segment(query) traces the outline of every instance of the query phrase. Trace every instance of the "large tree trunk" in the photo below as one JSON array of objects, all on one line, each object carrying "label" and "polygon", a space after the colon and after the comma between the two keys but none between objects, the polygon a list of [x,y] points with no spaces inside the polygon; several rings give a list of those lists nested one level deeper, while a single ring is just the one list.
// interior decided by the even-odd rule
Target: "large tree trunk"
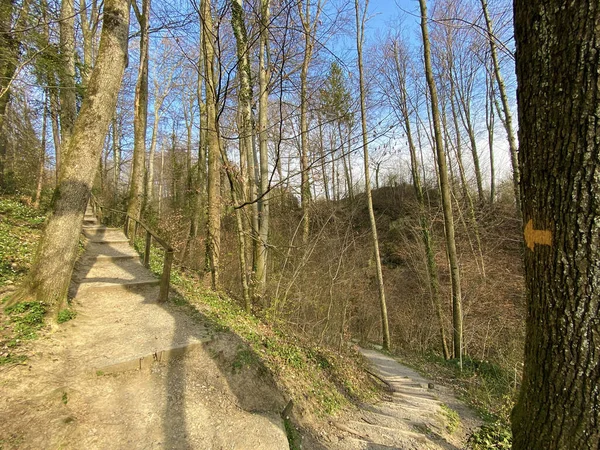
[{"label": "large tree trunk", "polygon": [[600,5],[597,0],[581,0],[573,2],[518,0],[515,4],[516,66],[519,127],[522,214],[525,224],[525,269],[527,316],[524,375],[519,399],[512,416],[515,449],[600,449],[600,319],[600,184],[597,177],[600,164],[600,61]]},{"label": "large tree trunk", "polygon": [[221,163],[220,147],[217,117],[217,88],[215,84],[214,66],[215,56],[215,39],[210,0],[202,0],[202,8],[204,22],[202,26],[203,32],[202,38],[206,89],[206,103],[207,123],[206,138],[208,150],[208,234],[207,248],[209,256],[212,288],[217,289],[219,282],[220,258],[220,244],[221,202],[220,191],[221,183],[220,179]]},{"label": "large tree trunk", "polygon": [[75,121],[77,116],[76,101],[75,62],[75,13],[73,0],[63,0],[61,4],[59,29],[60,31],[60,56],[61,66],[59,71],[60,77],[60,114],[61,140],[62,144],[65,148],[69,146],[68,141],[73,131]]},{"label": "large tree trunk", "polygon": [[[146,145],[147,113],[148,99],[149,31],[150,0],[142,0],[142,11],[140,12],[137,6],[134,7],[140,28],[140,57],[138,73],[138,77],[136,85],[134,103],[134,148],[132,165],[132,172],[127,213],[132,217],[140,219],[144,202],[144,192]],[[137,0],[134,0],[133,5],[135,5]]]},{"label": "large tree trunk", "polygon": [[[250,60],[250,51],[244,17],[244,13],[241,0],[232,0],[232,26],[236,40],[237,51],[238,76],[240,85],[238,93],[239,117],[239,142],[240,160],[246,164],[241,164],[241,193],[235,197],[246,202],[251,201],[251,206],[244,208],[245,212],[250,212],[250,216],[246,221],[249,225],[252,242],[252,260],[256,254],[259,241],[258,236],[258,205],[256,201],[257,196],[253,144],[254,137],[252,119],[252,84]],[[246,239],[244,235],[239,235],[242,237],[238,241],[240,245],[240,252],[242,245],[246,249]],[[246,226],[244,221],[241,222],[242,229],[239,233],[245,234]],[[250,307],[250,296],[246,302],[248,312]],[[244,271],[246,262],[244,258]],[[232,190],[232,195],[236,194]]]},{"label": "large tree trunk", "polygon": [[70,139],[64,148],[61,175],[54,199],[54,210],[48,221],[38,248],[28,281],[25,285],[24,291],[15,297],[28,296],[47,303],[57,310],[61,307],[66,296],[77,252],[79,236],[84,214],[94,180],[107,131],[115,110],[116,102],[127,58],[129,18],[129,2],[125,0],[106,0],[104,7],[104,19],[98,58],[90,79],[88,90]]},{"label": "large tree trunk", "polygon": [[421,16],[421,28],[423,41],[424,59],[427,83],[429,87],[435,146],[437,156],[438,172],[444,217],[447,253],[450,268],[452,291],[453,315],[454,357],[459,359],[462,365],[462,328],[461,291],[459,265],[455,239],[454,222],[445,152],[443,147],[437,91],[431,65],[431,55],[427,22],[427,11],[426,0],[419,0]]},{"label": "large tree trunk", "polygon": [[260,165],[260,189],[259,216],[260,220],[259,239],[256,266],[256,295],[263,300],[265,295],[267,276],[268,240],[269,230],[269,179],[268,154],[268,132],[267,128],[269,67],[268,54],[268,29],[270,13],[270,0],[261,0],[261,20],[260,25],[261,29],[259,47],[260,51],[259,60],[259,141]]},{"label": "large tree trunk", "polygon": [[366,0],[364,9],[361,14],[359,4],[359,0],[355,0],[356,26],[357,55],[358,63],[361,118],[363,151],[365,178],[365,191],[371,227],[379,295],[382,329],[382,345],[385,350],[389,350],[391,346],[384,282],[383,278],[376,223],[373,207],[370,182],[368,144],[366,113],[366,105],[363,66],[362,46],[364,39],[364,31],[368,1]]}]

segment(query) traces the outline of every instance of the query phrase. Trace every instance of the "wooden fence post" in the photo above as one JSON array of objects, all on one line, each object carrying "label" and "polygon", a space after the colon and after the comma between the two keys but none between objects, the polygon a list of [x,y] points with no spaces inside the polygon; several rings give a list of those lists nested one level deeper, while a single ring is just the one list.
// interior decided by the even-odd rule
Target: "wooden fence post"
[{"label": "wooden fence post", "polygon": [[168,298],[170,279],[170,275],[173,258],[173,249],[168,249],[170,250],[165,250],[164,265],[161,279],[160,284],[160,292],[159,301],[160,303],[165,302]]},{"label": "wooden fence post", "polygon": [[151,241],[152,237],[150,232],[146,229],[146,236],[145,247],[144,258],[143,263],[144,261],[144,266],[148,268],[150,265],[150,255]]}]

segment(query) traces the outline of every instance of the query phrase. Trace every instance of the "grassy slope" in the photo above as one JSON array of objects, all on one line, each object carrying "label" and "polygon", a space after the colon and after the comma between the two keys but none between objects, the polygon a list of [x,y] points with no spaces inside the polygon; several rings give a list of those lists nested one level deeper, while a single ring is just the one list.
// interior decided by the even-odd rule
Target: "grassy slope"
[{"label": "grassy slope", "polygon": [[[14,290],[15,286],[27,273],[29,269],[45,217],[44,213],[31,207],[15,198],[0,198],[0,299],[3,299]],[[36,338],[43,325],[46,306],[38,302],[22,302],[12,307],[0,309],[0,365],[13,364],[23,362],[26,358],[26,343]]]}]

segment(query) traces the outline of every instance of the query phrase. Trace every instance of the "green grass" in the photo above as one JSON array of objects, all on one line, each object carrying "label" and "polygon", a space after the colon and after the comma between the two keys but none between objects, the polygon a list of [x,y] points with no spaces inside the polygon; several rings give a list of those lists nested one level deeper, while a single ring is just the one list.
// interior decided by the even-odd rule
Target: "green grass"
[{"label": "green grass", "polygon": [[58,312],[57,318],[57,322],[60,324],[64,323],[73,319],[76,317],[77,313],[74,309],[66,308]]},{"label": "green grass", "polygon": [[[17,284],[28,273],[45,219],[45,215],[43,211],[32,208],[15,197],[0,197],[0,290],[10,291],[11,287]],[[24,362],[27,357],[19,354],[19,347],[27,341],[36,339],[44,323],[44,319],[47,309],[46,305],[39,302],[25,301],[0,310],[0,349],[8,349],[0,358],[0,364],[16,364]]]},{"label": "green grass", "polygon": [[459,428],[461,422],[459,414],[454,410],[445,404],[441,405],[442,412],[445,417],[446,421],[446,429],[450,435],[453,433]]},{"label": "green grass", "polygon": [[0,198],[0,287],[15,283],[23,277],[29,269],[40,234],[41,227],[45,219],[45,214],[12,198]]},{"label": "green grass", "polygon": [[[344,354],[324,347],[320,347],[277,321],[267,321],[245,312],[241,304],[224,294],[202,289],[198,280],[174,269],[171,278],[172,287],[178,293],[172,292],[169,302],[188,309],[188,313],[197,315],[202,320],[209,321],[216,332],[233,332],[243,340],[248,348],[239,348],[231,370],[236,372],[247,366],[255,364],[266,367],[286,390],[287,394],[298,404],[302,404],[318,416],[324,417],[334,414],[353,401],[366,401],[377,396],[378,390],[360,365],[361,358],[357,355]],[[150,267],[162,270],[162,252],[155,251],[151,253]]]},{"label": "green grass", "polygon": [[514,385],[514,373],[492,362],[473,359],[467,357],[463,359],[463,367],[461,371],[457,360],[444,360],[441,356],[433,354],[419,355],[412,354],[401,356],[402,362],[414,368],[425,375],[442,383],[453,387],[458,397],[475,410],[485,422],[483,426],[473,432],[469,439],[470,448],[479,450],[488,449],[511,449],[512,435],[510,429],[510,413],[516,399],[516,391]]},{"label": "green grass", "polygon": [[9,307],[5,308],[4,312],[7,315],[12,326],[12,335],[7,344],[8,347],[16,347],[22,341],[36,339],[38,332],[44,324],[44,320],[47,309],[45,304],[38,302],[30,301],[32,302],[21,302]]}]

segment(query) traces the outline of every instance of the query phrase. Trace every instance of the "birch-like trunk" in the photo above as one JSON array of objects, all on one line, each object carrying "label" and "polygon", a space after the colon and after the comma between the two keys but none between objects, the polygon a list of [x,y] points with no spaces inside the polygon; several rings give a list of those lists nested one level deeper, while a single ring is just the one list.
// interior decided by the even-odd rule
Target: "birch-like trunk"
[{"label": "birch-like trunk", "polygon": [[451,197],[446,159],[442,138],[437,90],[432,70],[430,45],[427,21],[427,9],[426,0],[419,0],[421,17],[421,28],[423,43],[424,58],[426,77],[430,95],[431,109],[433,122],[434,140],[438,166],[438,173],[444,217],[447,253],[450,269],[452,289],[454,353],[454,357],[459,359],[462,367],[462,302],[460,278],[460,272],[456,247],[454,224]]},{"label": "birch-like trunk", "polygon": [[507,134],[513,172],[513,186],[517,210],[520,215],[521,208],[519,187],[520,179],[520,171],[518,161],[518,146],[513,126],[513,121],[505,85],[501,71],[497,53],[497,48],[492,24],[487,7],[487,0],[481,0],[486,26],[495,79],[497,83],[502,105],[502,109],[504,117],[500,117]]},{"label": "birch-like trunk", "polygon": [[368,1],[369,0],[365,0],[364,12],[360,13],[359,0],[355,0],[356,26],[357,57],[358,63],[361,119],[365,178],[365,190],[371,227],[379,295],[382,329],[382,345],[385,350],[389,350],[391,346],[385,291],[376,224],[372,201],[369,170],[368,138],[367,133],[365,87],[364,80],[362,47],[364,39],[364,31]]}]

